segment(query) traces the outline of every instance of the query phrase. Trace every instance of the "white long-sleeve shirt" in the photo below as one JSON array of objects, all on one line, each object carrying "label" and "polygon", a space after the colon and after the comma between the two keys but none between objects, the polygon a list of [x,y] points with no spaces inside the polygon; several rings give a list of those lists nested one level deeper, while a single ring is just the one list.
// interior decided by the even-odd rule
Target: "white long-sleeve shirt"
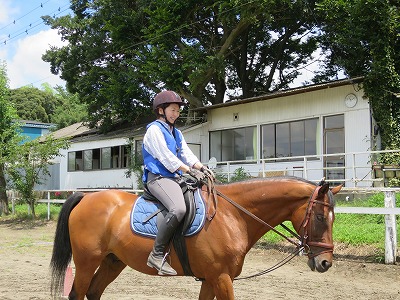
[{"label": "white long-sleeve shirt", "polygon": [[[143,145],[146,151],[151,155],[162,163],[170,172],[174,173],[181,166],[185,164],[191,167],[199,161],[199,160],[194,154],[188,146],[183,136],[182,139],[182,146],[181,153],[182,161],[172,152],[168,148],[163,134],[160,128],[155,125],[151,125],[147,130],[145,135],[143,139]],[[161,121],[166,127],[171,128],[165,122]]]}]

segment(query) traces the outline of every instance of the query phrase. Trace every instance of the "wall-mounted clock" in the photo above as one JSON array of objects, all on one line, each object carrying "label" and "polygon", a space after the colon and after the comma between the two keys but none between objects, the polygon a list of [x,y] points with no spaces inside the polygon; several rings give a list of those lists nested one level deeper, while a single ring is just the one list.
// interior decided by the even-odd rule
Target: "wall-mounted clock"
[{"label": "wall-mounted clock", "polygon": [[345,101],[344,99],[346,107],[351,108],[352,108],[356,105],[358,100],[356,95],[352,93],[350,93],[345,96]]}]

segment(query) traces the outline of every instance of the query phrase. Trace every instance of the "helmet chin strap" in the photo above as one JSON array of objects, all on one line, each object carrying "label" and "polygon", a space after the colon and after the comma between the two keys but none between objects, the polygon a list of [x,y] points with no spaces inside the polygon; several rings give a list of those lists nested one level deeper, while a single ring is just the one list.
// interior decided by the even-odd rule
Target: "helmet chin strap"
[{"label": "helmet chin strap", "polygon": [[164,118],[165,121],[169,126],[174,127],[175,127],[175,123],[176,121],[175,119],[174,123],[172,123],[166,118],[164,108],[163,110],[163,114],[159,114],[160,117]]}]

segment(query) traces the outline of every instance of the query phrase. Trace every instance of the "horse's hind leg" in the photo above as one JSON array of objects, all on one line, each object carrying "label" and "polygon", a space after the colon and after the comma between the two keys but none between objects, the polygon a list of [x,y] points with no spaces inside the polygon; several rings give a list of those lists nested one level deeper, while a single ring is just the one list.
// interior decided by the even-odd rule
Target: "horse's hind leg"
[{"label": "horse's hind leg", "polygon": [[93,277],[93,275],[100,264],[102,258],[95,258],[89,259],[83,256],[81,259],[77,259],[78,255],[74,256],[75,270],[76,268],[75,276],[71,292],[70,291],[69,298],[71,300],[84,300],[89,287]]},{"label": "horse's hind leg", "polygon": [[122,271],[126,266],[123,262],[118,259],[114,254],[110,254],[105,257],[96,273],[95,274],[92,280],[88,291],[86,295],[89,300],[99,300],[105,289]]}]

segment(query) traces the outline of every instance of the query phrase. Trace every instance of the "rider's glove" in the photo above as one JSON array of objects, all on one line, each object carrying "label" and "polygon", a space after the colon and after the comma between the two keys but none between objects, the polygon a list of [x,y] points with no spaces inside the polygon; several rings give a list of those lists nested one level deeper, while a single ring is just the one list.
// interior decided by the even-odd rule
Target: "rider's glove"
[{"label": "rider's glove", "polygon": [[204,181],[206,174],[196,169],[190,168],[188,172],[186,173],[189,175],[194,178],[199,182]]},{"label": "rider's glove", "polygon": [[211,170],[204,166],[201,166],[203,167],[199,170],[202,172],[207,176],[205,177],[211,178],[209,179],[215,180],[215,176],[212,170]]}]

